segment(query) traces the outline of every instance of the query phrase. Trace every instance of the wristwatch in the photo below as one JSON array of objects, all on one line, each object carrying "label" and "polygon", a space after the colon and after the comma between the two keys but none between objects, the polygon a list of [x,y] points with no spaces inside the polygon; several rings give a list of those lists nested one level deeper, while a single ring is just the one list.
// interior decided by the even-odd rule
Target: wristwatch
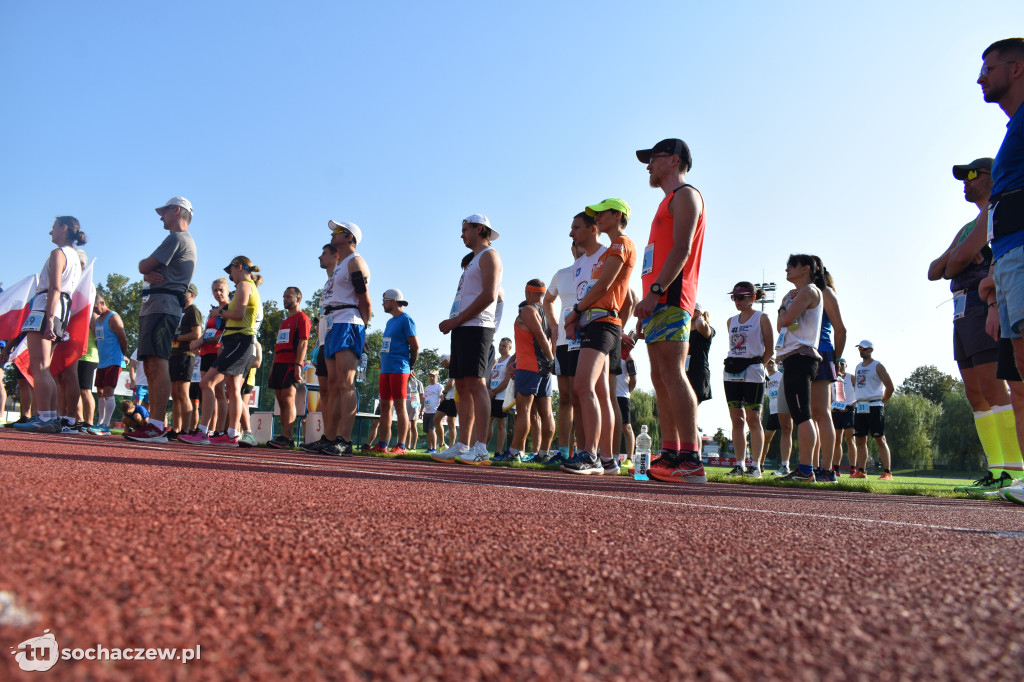
[{"label": "wristwatch", "polygon": [[649,289],[650,293],[660,296],[665,294],[665,289],[657,282],[655,282],[650,285]]}]

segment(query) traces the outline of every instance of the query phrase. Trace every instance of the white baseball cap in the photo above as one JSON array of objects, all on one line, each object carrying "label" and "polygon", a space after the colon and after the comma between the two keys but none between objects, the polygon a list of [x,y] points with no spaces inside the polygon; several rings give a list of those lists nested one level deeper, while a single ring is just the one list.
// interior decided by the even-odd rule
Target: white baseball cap
[{"label": "white baseball cap", "polygon": [[400,306],[404,307],[409,305],[405,299],[401,291],[397,289],[387,289],[383,295],[383,300],[395,300]]},{"label": "white baseball cap", "polygon": [[187,210],[194,215],[194,211],[191,203],[184,197],[177,196],[170,199],[162,206],[155,209],[158,214],[165,208],[171,206],[178,206]]},{"label": "white baseball cap", "polygon": [[869,340],[865,339],[856,345],[858,348],[871,349],[873,350],[873,343]]},{"label": "white baseball cap", "polygon": [[500,233],[494,228],[492,226],[487,216],[483,214],[475,213],[464,219],[462,224],[469,223],[479,224],[488,227],[491,231],[490,241],[495,241],[500,237]]},{"label": "white baseball cap", "polygon": [[329,220],[329,227],[333,234],[333,232],[338,229],[343,229],[349,231],[355,238],[356,244],[362,244],[362,237],[360,228],[356,224],[349,222],[338,222],[333,220]]}]

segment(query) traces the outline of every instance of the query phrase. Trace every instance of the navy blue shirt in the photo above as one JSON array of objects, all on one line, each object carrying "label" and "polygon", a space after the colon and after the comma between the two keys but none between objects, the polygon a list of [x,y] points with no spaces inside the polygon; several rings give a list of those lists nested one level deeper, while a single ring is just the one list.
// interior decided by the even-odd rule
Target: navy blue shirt
[{"label": "navy blue shirt", "polygon": [[[999,193],[1024,187],[1024,106],[1020,106],[1007,125],[1007,133],[994,160],[991,173],[993,179],[992,196],[996,197]],[[1013,233],[993,238],[991,245],[995,260],[1015,248],[1024,244],[1024,229]]]}]

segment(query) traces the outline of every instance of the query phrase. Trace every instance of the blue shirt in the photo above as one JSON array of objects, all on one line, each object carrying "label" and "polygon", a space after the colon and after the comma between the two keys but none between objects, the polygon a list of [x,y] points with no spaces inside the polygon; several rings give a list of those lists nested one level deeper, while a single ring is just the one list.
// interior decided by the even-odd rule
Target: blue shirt
[{"label": "blue shirt", "polygon": [[381,374],[395,374],[410,373],[410,349],[408,338],[416,335],[415,323],[407,313],[403,313],[393,317],[387,322],[383,335],[381,353]]},{"label": "blue shirt", "polygon": [[[1024,106],[1020,106],[1007,125],[1007,133],[994,160],[991,172],[993,180],[992,195],[996,197],[997,193],[1024,187]],[[996,260],[1015,248],[1024,244],[1024,229],[1010,234],[996,237],[992,241],[993,259]]]}]

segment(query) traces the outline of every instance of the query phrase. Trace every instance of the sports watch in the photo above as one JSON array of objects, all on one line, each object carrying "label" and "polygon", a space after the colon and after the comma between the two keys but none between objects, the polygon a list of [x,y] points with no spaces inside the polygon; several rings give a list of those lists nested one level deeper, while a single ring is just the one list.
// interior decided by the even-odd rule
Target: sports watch
[{"label": "sports watch", "polygon": [[657,282],[655,282],[650,285],[649,290],[650,293],[660,296],[665,294],[665,289]]}]

